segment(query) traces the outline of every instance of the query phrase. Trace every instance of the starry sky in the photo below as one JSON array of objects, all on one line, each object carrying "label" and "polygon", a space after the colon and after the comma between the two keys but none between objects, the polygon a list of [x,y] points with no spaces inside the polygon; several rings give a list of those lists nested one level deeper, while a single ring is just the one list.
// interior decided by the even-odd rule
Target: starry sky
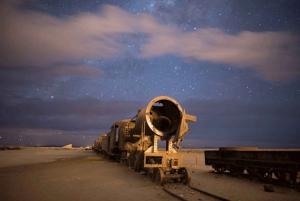
[{"label": "starry sky", "polygon": [[190,131],[181,144],[184,148],[199,147],[244,146],[257,146],[261,148],[300,148],[300,1],[295,0],[127,0],[1,0],[0,6],[0,145],[29,146],[72,144],[78,146],[90,146],[99,135],[109,132],[111,126],[114,122],[135,116],[138,109],[146,106],[150,100],[161,95],[170,96],[180,103],[187,113],[197,116],[197,123],[189,123]]}]

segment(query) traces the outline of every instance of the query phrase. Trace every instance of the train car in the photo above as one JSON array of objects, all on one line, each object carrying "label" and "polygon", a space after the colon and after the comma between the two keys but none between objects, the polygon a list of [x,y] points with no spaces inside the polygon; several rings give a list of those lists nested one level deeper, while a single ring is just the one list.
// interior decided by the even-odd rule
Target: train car
[{"label": "train car", "polygon": [[[187,184],[190,182],[191,178],[187,167],[196,167],[198,164],[197,154],[179,153],[176,150],[181,148],[179,144],[188,132],[188,122],[196,122],[196,116],[186,114],[177,101],[170,97],[166,96],[159,96],[150,101],[147,107],[139,109],[137,115],[133,118],[116,122],[111,126],[110,131],[102,139],[100,144],[100,138],[94,142],[94,150],[101,150],[110,156],[115,158],[123,163],[132,167],[137,171],[145,171],[154,180],[162,184],[168,179],[178,179]],[[165,141],[166,145],[164,150],[158,149],[159,141]]]},{"label": "train car", "polygon": [[98,152],[101,152],[102,150],[102,141],[106,139],[107,135],[108,134],[104,134],[100,136],[99,136],[92,146],[92,149]]},{"label": "train car", "polygon": [[217,172],[221,173],[227,171],[234,175],[238,175],[244,173],[245,169],[250,176],[264,180],[271,180],[273,175],[279,180],[283,182],[287,182],[293,184],[299,183],[297,178],[300,171],[300,151],[290,150],[263,150],[256,147],[222,147],[217,150],[211,150],[205,151],[205,165],[211,165]]}]

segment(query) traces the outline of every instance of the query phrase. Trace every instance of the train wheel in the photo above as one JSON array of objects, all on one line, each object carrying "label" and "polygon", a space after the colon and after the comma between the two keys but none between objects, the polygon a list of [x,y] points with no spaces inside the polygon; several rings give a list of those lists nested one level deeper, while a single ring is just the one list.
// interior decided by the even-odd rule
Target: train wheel
[{"label": "train wheel", "polygon": [[162,185],[164,184],[164,173],[162,169],[163,168],[155,168],[154,170],[155,176],[154,181],[159,184]]},{"label": "train wheel", "polygon": [[255,175],[253,169],[251,167],[247,167],[246,170],[248,174],[252,177]]},{"label": "train wheel", "polygon": [[119,163],[120,163],[120,155],[117,155],[115,159],[116,162]]},{"label": "train wheel", "polygon": [[286,181],[287,175],[284,171],[276,170],[278,171],[274,171],[274,174],[279,181],[284,182]]},{"label": "train wheel", "polygon": [[223,166],[221,167],[219,167],[218,171],[219,173],[223,173],[225,171],[225,167]]},{"label": "train wheel", "polygon": [[134,160],[132,154],[129,158],[128,156],[127,163],[128,161],[128,167],[130,168],[134,168]]},{"label": "train wheel", "polygon": [[121,161],[122,166],[123,165],[125,165],[125,160],[123,158]]},{"label": "train wheel", "polygon": [[292,184],[296,184],[297,182],[297,177],[298,173],[296,172],[286,172],[278,170],[279,171],[274,171],[274,174],[278,180],[282,182],[286,182]]},{"label": "train wheel", "polygon": [[231,165],[229,171],[231,172],[229,173],[235,176],[238,176],[244,172],[245,168],[243,167],[235,166]]},{"label": "train wheel", "polygon": [[142,165],[143,167],[142,154],[141,152],[137,152],[134,157],[134,170],[138,172],[139,172],[143,169]]},{"label": "train wheel", "polygon": [[272,178],[272,171],[268,170],[265,170],[263,174],[263,179],[267,181],[270,181]]},{"label": "train wheel", "polygon": [[253,167],[247,167],[246,170],[249,175],[250,175],[251,179],[258,180],[256,179],[260,179],[260,177],[258,173],[258,169]]},{"label": "train wheel", "polygon": [[146,172],[148,176],[149,176],[152,181],[154,181],[155,177],[155,172],[154,168],[146,168]]},{"label": "train wheel", "polygon": [[213,164],[212,167],[219,173],[223,173],[225,170],[226,169],[224,165],[222,164]]},{"label": "train wheel", "polygon": [[297,182],[297,180],[298,172],[291,172],[290,175],[290,180],[292,184],[296,184]]},{"label": "train wheel", "polygon": [[256,172],[257,175],[260,180],[269,181],[272,179],[272,171],[271,171],[268,169],[263,168],[259,168]]},{"label": "train wheel", "polygon": [[[146,172],[149,177],[150,177],[153,182],[155,178],[155,168],[146,168]],[[147,163],[148,164],[155,164],[155,160],[152,158],[148,160]]]},{"label": "train wheel", "polygon": [[178,173],[183,175],[182,176],[180,179],[180,181],[184,184],[188,185],[190,183],[191,179],[190,173],[189,172],[187,168],[183,168],[179,169]]}]

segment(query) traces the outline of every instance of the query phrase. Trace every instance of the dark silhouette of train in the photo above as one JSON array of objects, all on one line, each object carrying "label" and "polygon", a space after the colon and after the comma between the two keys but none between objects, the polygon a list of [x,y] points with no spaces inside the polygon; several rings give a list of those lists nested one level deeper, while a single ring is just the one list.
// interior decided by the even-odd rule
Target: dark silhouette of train
[{"label": "dark silhouette of train", "polygon": [[300,151],[294,150],[269,150],[259,149],[256,147],[222,147],[217,150],[209,150],[205,151],[205,165],[211,165],[217,172],[222,173],[226,171],[233,175],[238,175],[243,174],[245,170],[250,176],[258,179],[266,181],[270,181],[275,176],[279,181],[292,184],[298,184],[300,169]]}]

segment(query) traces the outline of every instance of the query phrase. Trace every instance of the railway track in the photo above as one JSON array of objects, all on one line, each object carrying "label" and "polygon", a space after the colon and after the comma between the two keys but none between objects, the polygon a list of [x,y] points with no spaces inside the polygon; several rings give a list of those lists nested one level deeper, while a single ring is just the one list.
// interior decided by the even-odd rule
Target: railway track
[{"label": "railway track", "polygon": [[225,198],[222,197],[202,190],[189,185],[185,185],[183,186],[179,185],[175,185],[171,187],[163,187],[162,189],[167,193],[173,197],[179,200],[184,201],[197,201],[201,200],[206,201],[229,201],[229,199]]}]

